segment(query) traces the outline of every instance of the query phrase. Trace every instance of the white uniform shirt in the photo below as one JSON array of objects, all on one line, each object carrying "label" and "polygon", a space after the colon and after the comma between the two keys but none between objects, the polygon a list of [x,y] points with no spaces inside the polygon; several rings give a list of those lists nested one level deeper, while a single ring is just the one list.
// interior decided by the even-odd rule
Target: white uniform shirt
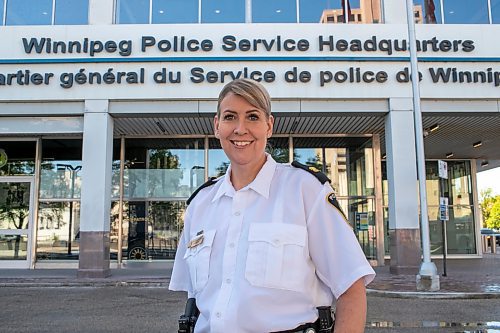
[{"label": "white uniform shirt", "polygon": [[351,228],[337,209],[326,199],[333,191],[328,183],[322,184],[309,172],[284,164],[278,164],[268,155],[266,162],[253,182],[236,192],[229,179],[230,169],[216,184],[201,190],[190,204],[186,212],[184,229],[177,252],[169,289],[188,291],[188,297],[195,297],[200,313],[195,329],[195,333],[250,332],[261,333],[288,330],[317,319],[317,306],[330,305],[356,281],[363,276],[366,285],[373,280],[375,273],[367,261]]}]

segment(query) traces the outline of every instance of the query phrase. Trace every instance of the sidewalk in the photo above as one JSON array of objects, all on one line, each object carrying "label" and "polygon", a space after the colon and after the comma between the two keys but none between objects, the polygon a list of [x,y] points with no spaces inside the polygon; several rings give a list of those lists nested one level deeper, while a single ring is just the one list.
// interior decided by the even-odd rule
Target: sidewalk
[{"label": "sidewalk", "polygon": [[[416,275],[394,275],[389,273],[389,265],[374,268],[377,273],[376,279],[368,286],[368,294],[390,297],[480,298],[500,298],[500,254],[484,254],[483,258],[465,259],[447,259],[447,277],[442,276],[443,270],[442,260],[434,260],[440,276],[440,292],[416,292]],[[172,260],[163,262],[134,262],[128,263],[121,268],[112,268],[110,277],[101,279],[77,278],[77,269],[37,269],[33,270],[19,269],[0,269],[0,287],[59,287],[64,286],[68,287],[97,286],[135,286],[168,287],[173,264]]]}]

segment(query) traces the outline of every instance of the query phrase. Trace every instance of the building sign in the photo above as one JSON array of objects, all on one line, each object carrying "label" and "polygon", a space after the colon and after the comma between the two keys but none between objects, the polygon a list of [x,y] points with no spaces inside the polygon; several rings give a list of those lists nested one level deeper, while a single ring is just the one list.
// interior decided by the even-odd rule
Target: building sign
[{"label": "building sign", "polygon": [[[111,26],[104,31],[95,26],[77,27],[6,27],[0,31],[0,39],[6,47],[0,48],[0,100],[73,98],[214,98],[222,85],[236,78],[248,78],[265,83],[274,98],[378,98],[411,96],[408,44],[405,25],[358,25],[354,28],[342,25],[298,25],[282,24],[269,29],[267,25],[227,25],[227,33],[220,33],[220,26],[206,25],[201,30],[199,25],[169,25],[167,30],[163,25]],[[417,47],[420,59],[419,70],[422,98],[457,97],[497,97],[500,90],[499,44],[486,41],[484,36],[491,29],[491,39],[496,31],[491,27],[471,27],[456,37],[456,30],[438,26],[419,26]],[[457,89],[472,86],[482,89]]]},{"label": "building sign", "polygon": [[438,160],[438,174],[439,178],[446,179],[448,179],[448,173],[447,162],[442,160]]},{"label": "building sign", "polygon": [[449,220],[448,203],[448,198],[446,197],[440,197],[439,215],[439,219],[442,221],[447,221]]},{"label": "building sign", "polygon": [[364,212],[356,212],[355,214],[356,224],[357,230],[368,230],[369,222],[368,217],[368,213]]}]

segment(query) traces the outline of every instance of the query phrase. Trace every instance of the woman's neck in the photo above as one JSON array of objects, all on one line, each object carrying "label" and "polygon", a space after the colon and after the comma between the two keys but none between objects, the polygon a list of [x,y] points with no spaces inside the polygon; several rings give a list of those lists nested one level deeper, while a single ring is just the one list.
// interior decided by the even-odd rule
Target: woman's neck
[{"label": "woman's neck", "polygon": [[258,163],[253,163],[250,165],[231,165],[231,170],[230,179],[233,186],[236,191],[240,190],[252,182],[256,177],[265,163],[267,158],[265,154]]}]

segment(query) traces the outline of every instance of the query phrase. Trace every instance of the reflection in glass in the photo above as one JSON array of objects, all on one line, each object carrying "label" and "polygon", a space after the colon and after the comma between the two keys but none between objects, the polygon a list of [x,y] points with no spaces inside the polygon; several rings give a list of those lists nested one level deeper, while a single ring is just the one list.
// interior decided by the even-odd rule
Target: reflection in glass
[{"label": "reflection in glass", "polygon": [[52,24],[52,0],[17,0],[13,1],[7,1],[6,16],[6,25],[48,25]]},{"label": "reflection in glass", "polygon": [[414,11],[415,23],[419,24],[422,23],[426,23],[430,24],[437,23],[442,23],[441,12],[441,4],[440,0],[413,0],[414,6]]},{"label": "reflection in glass", "polygon": [[[169,201],[165,202],[155,201],[133,201],[135,202],[124,202],[122,250],[122,255],[123,259],[135,260],[158,259],[173,259],[177,248],[178,242],[183,226],[183,217],[186,206],[185,201]],[[111,228],[110,232],[111,250],[111,259],[116,259],[118,246],[118,202],[113,202],[111,213]]]},{"label": "reflection in glass", "polygon": [[341,207],[355,233],[362,248],[368,260],[369,259],[377,259],[377,252],[375,218],[374,200],[369,198],[344,199],[340,198],[338,200]]},{"label": "reflection in glass", "polygon": [[78,259],[80,235],[80,206],[79,202],[40,202],[39,207],[37,241],[37,259]]},{"label": "reflection in glass", "polygon": [[60,25],[83,25],[88,24],[88,0],[56,0],[55,9],[55,24]]},{"label": "reflection in glass", "polygon": [[81,188],[81,161],[50,161],[46,160],[42,162],[40,186],[40,198],[45,199],[51,199],[56,198],[61,199],[80,198]]},{"label": "reflection in glass", "polygon": [[6,0],[0,0],[0,25],[3,25],[4,19],[4,1]]},{"label": "reflection in glass", "polygon": [[82,166],[82,139],[44,139],[42,142],[42,160],[40,180],[40,199],[73,199],[80,198]]},{"label": "reflection in glass", "polygon": [[488,0],[443,0],[444,12],[444,22],[447,24],[485,24],[489,23],[488,12]]},{"label": "reflection in glass", "polygon": [[28,229],[29,219],[30,191],[30,183],[24,182],[0,182],[0,229],[9,230],[23,230]]},{"label": "reflection in glass", "polygon": [[491,9],[492,23],[496,24],[500,24],[500,0],[491,0]]},{"label": "reflection in glass", "polygon": [[455,205],[449,209],[450,220],[447,223],[447,250],[449,254],[470,254],[475,253],[475,233],[473,211],[473,207],[464,205]]},{"label": "reflection in glass", "polygon": [[[129,198],[135,198],[139,199],[148,198],[166,199],[173,198],[186,198],[205,181],[204,160],[204,139],[169,139],[165,140],[143,139],[131,139],[126,141],[124,180],[124,197]],[[119,185],[119,168],[115,168],[114,173],[114,188]]]},{"label": "reflection in glass", "polygon": [[0,176],[34,175],[35,170],[36,141],[0,141]]},{"label": "reflection in glass", "polygon": [[117,24],[144,24],[149,23],[150,1],[148,0],[117,0],[116,19]]},{"label": "reflection in glass", "polygon": [[28,239],[27,235],[0,235],[0,260],[27,260],[27,249]]},{"label": "reflection in glass", "polygon": [[198,23],[198,11],[199,5],[198,0],[153,0],[152,9],[152,23]]},{"label": "reflection in glass", "polygon": [[245,23],[245,0],[202,0],[202,23]]},{"label": "reflection in glass", "polygon": [[297,23],[297,13],[296,0],[277,0],[273,1],[263,0],[252,0],[252,23]]}]

